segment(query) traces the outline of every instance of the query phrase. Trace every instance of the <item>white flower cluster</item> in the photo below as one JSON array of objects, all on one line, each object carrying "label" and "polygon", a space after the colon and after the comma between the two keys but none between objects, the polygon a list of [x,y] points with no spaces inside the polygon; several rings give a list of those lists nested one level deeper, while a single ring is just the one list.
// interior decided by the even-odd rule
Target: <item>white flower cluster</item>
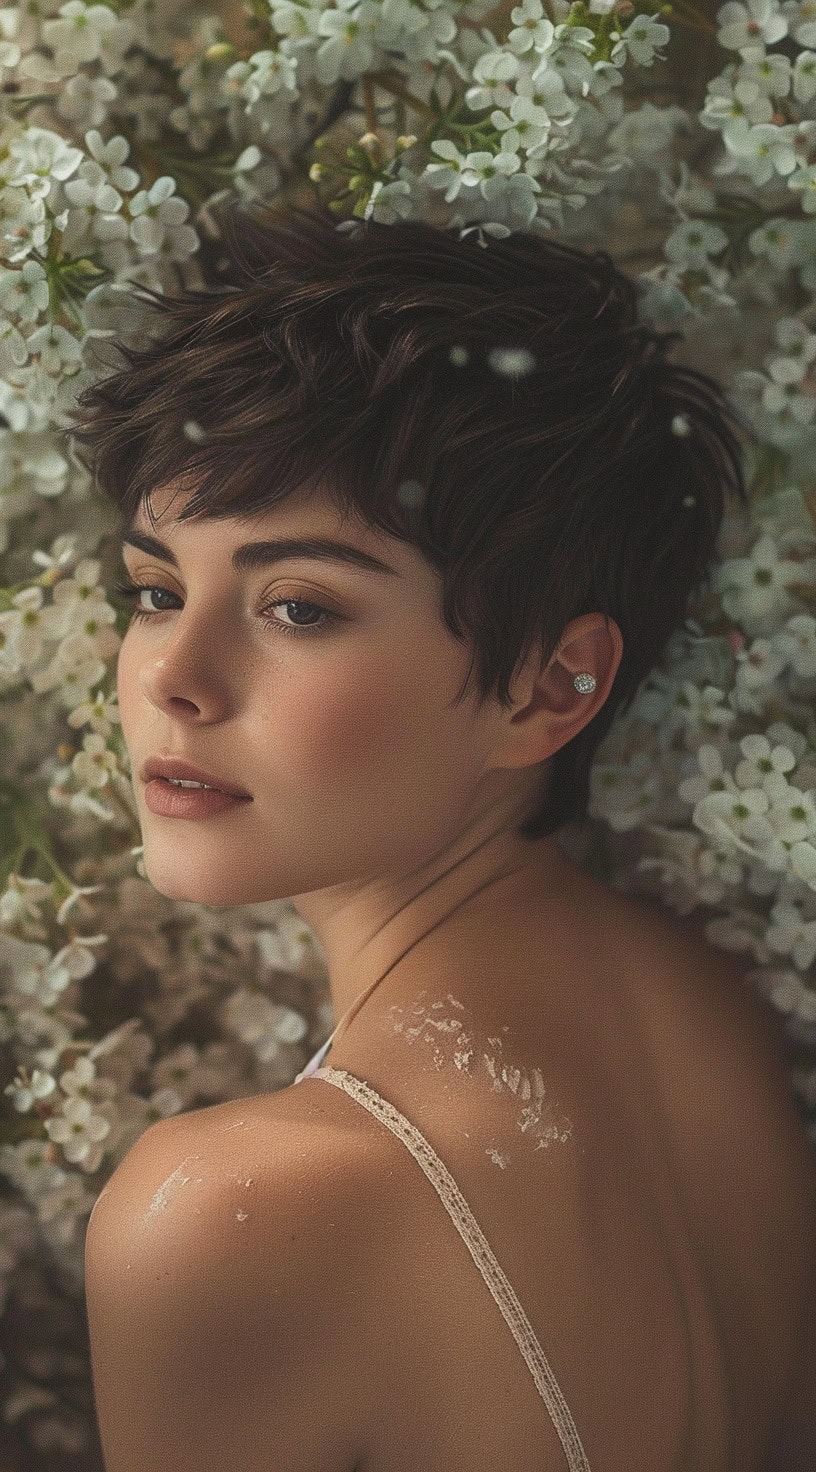
[{"label": "white flower cluster", "polygon": [[[482,24],[489,0],[458,7],[440,0],[269,0],[242,46],[196,4],[41,0],[0,9],[0,694],[4,700],[3,869],[0,875],[0,1030],[16,1072],[9,1085],[0,1166],[16,1197],[0,1204],[4,1243],[0,1293],[40,1239],[80,1293],[86,1218],[105,1179],[150,1121],[210,1101],[290,1083],[303,1059],[307,1014],[276,1000],[278,976],[321,979],[321,958],[293,908],[283,903],[222,913],[164,900],[144,879],[137,815],[116,700],[115,661],[123,633],[107,594],[102,544],[113,524],[64,433],[77,391],[100,374],[104,339],[138,333],[141,316],[128,285],[201,285],[197,256],[210,205],[223,198],[272,199],[295,159],[309,181],[346,206],[341,229],[411,218],[454,225],[484,246],[520,228],[624,246],[652,234],[657,204],[666,230],[640,280],[644,322],[686,330],[688,360],[718,373],[755,430],[761,450],[748,454],[755,498],[748,524],[727,519],[710,585],[598,752],[592,775],[589,837],[602,835],[622,885],[649,886],[680,914],[706,906],[710,941],[751,958],[750,977],[784,1014],[791,1037],[805,1049],[816,1042],[816,506],[811,485],[816,442],[816,18],[812,0],[729,0],[715,15],[723,69],[708,81],[698,111],[630,98],[627,78],[638,69],[670,69],[674,18],[637,2],[521,0],[497,33]],[[69,1402],[24,1377],[0,1403],[0,1416],[23,1414],[38,1446],[85,1446],[90,1430]],[[194,1006],[206,1007],[221,1036],[206,1046],[164,1041]],[[88,977],[100,995],[139,988],[139,1016],[98,1023]],[[332,157],[334,103],[346,91],[344,126],[360,123],[359,144]],[[488,360],[498,375],[528,372],[529,349],[502,342]],[[810,1059],[790,1075],[800,1098],[816,1117],[816,1069]],[[686,162],[706,141],[720,145],[703,175]],[[671,428],[687,440],[695,425],[678,413]],[[467,372],[467,352],[453,345],[451,361]],[[191,419],[184,430],[196,442],[205,432]],[[694,517],[693,497],[677,513]]]}]

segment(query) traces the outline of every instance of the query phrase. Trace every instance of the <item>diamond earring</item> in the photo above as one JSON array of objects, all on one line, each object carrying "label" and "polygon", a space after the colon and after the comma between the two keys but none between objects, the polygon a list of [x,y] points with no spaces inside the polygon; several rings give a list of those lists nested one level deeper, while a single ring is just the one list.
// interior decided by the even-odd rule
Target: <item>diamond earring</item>
[{"label": "diamond earring", "polygon": [[574,678],[574,685],[577,690],[582,693],[588,693],[595,689],[596,685],[596,680],[590,673],[579,673]]}]

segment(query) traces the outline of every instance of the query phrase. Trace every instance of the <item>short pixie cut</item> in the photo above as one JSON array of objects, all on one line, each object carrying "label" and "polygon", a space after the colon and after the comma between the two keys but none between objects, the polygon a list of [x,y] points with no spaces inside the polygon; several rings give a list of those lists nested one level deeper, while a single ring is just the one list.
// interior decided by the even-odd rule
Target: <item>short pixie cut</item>
[{"label": "short pixie cut", "polygon": [[80,393],[73,434],[99,490],[119,507],[125,527],[143,503],[154,525],[150,492],[190,474],[194,493],[179,519],[252,518],[310,482],[323,486],[342,514],[414,545],[442,577],[442,617],[455,638],[472,646],[471,664],[457,703],[467,697],[475,671],[479,704],[493,697],[508,709],[512,675],[540,642],[543,669],[570,620],[597,611],[615,620],[623,640],[623,657],[606,701],[584,728],[544,763],[536,806],[517,832],[534,840],[586,816],[593,756],[619,708],[625,709],[687,611],[688,598],[713,561],[728,489],[747,504],[738,431],[747,429],[712,377],[664,359],[680,332],[658,334],[637,321],[638,284],[619,271],[606,251],[584,251],[527,231],[481,243],[476,234],[419,222],[355,222],[346,230],[323,208],[220,206],[208,215],[213,239],[202,242],[202,288],[164,295],[132,283],[159,329],[135,346],[120,340],[116,368]]}]

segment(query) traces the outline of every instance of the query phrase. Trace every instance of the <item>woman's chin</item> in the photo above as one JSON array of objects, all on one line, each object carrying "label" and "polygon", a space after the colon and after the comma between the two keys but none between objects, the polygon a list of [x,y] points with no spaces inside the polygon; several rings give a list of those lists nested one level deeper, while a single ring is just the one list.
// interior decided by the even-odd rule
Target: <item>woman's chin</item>
[{"label": "woman's chin", "polygon": [[247,876],[233,873],[228,882],[223,873],[196,872],[192,864],[162,863],[150,854],[146,845],[142,857],[146,878],[155,890],[169,900],[201,905],[214,909],[229,909],[245,905],[289,898],[288,894],[276,894],[272,885],[261,879],[254,885]]}]

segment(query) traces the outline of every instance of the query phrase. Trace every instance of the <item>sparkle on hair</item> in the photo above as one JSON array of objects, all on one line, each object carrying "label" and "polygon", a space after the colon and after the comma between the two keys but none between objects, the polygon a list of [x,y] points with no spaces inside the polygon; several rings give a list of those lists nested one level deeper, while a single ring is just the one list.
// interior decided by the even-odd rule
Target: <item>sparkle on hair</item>
[{"label": "sparkle on hair", "polygon": [[493,371],[503,376],[514,378],[525,376],[534,371],[537,365],[536,357],[530,350],[524,347],[502,347],[493,349],[488,353],[487,360]]},{"label": "sparkle on hair", "polygon": [[398,485],[396,496],[401,505],[407,508],[414,509],[422,504],[427,494],[422,484],[414,480],[407,479]]}]

